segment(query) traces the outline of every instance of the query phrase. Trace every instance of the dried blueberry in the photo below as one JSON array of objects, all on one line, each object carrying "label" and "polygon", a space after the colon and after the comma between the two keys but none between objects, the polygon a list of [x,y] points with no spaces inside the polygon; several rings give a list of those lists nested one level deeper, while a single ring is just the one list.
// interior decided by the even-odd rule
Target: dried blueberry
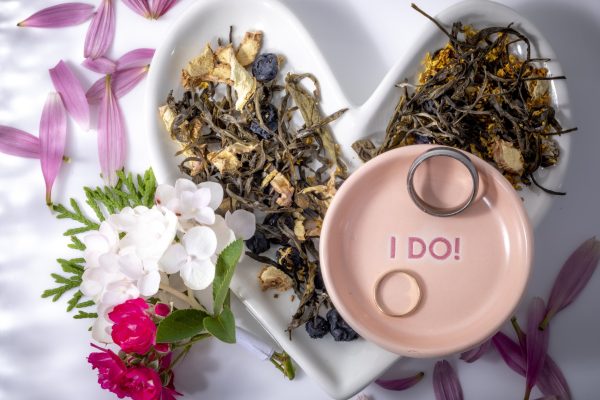
[{"label": "dried blueberry", "polygon": [[347,324],[335,309],[330,309],[326,316],[330,326],[330,332],[333,337],[335,341],[351,341],[356,339],[360,336]]},{"label": "dried blueberry", "polygon": [[256,231],[253,237],[245,241],[246,245],[251,252],[255,254],[259,254],[264,252],[268,250],[270,246],[269,240],[266,237],[264,233],[260,231]]},{"label": "dried blueberry", "polygon": [[266,53],[258,56],[255,60],[252,67],[252,72],[254,76],[258,81],[263,82],[267,82],[273,80],[277,76],[278,70],[278,63],[277,56],[272,53]]},{"label": "dried blueberry", "polygon": [[267,226],[277,227],[280,222],[279,221],[285,225],[289,228],[293,230],[294,222],[293,218],[290,214],[284,213],[272,213],[267,216],[264,221],[264,224],[269,225]]},{"label": "dried blueberry", "polygon": [[429,144],[433,143],[433,141],[432,139],[428,137],[423,135],[415,134],[414,139],[415,137],[415,144]]},{"label": "dried blueberry", "polygon": [[315,318],[310,320],[305,324],[305,328],[310,337],[314,339],[318,338],[322,338],[324,336],[329,332],[330,328],[329,324],[327,320],[320,316],[316,316]]},{"label": "dried blueberry", "polygon": [[[277,131],[278,125],[278,116],[277,109],[271,104],[267,104],[261,108],[261,115],[263,122],[267,128],[273,132]],[[272,135],[267,131],[262,128],[257,120],[252,120],[249,127],[250,131],[262,139],[270,139]]]}]

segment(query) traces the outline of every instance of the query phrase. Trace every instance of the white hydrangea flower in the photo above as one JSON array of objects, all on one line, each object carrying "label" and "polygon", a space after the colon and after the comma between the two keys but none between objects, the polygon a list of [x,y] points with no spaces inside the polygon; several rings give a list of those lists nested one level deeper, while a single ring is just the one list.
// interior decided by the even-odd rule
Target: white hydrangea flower
[{"label": "white hydrangea flower", "polygon": [[83,239],[83,243],[85,244],[86,248],[84,252],[84,257],[86,264],[86,268],[94,268],[99,266],[99,257],[105,253],[114,252],[118,249],[119,239],[118,233],[112,224],[107,221],[103,221],[100,225],[99,230],[86,235]]},{"label": "white hydrangea flower", "polygon": [[170,246],[163,256],[160,262],[163,270],[167,273],[171,274],[179,272],[182,279],[187,287],[193,290],[202,290],[209,286],[213,281],[215,274],[215,265],[212,259],[216,251],[218,242],[216,234],[210,227],[202,226],[198,226],[189,230],[182,238],[181,243],[177,243]]},{"label": "white hydrangea flower", "polygon": [[200,224],[211,225],[214,223],[215,215],[214,211],[218,208],[223,199],[223,190],[220,184],[212,182],[204,182],[197,185],[188,179],[178,179],[174,187],[169,185],[162,184],[157,187],[155,198],[157,203],[167,208],[177,215],[181,221],[185,221],[194,220]]},{"label": "white hydrangea flower", "polygon": [[233,212],[227,211],[225,216],[225,220],[227,225],[234,233],[236,238],[239,239],[247,240],[254,236],[256,228],[256,218],[254,214],[245,210],[239,209]]}]

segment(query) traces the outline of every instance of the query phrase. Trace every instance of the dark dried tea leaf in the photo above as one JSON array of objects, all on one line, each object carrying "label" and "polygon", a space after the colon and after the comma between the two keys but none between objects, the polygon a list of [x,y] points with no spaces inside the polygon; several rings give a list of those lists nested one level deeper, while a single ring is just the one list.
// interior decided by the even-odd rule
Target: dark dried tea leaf
[{"label": "dark dried tea leaf", "polygon": [[[186,157],[179,167],[197,182],[216,181],[224,186],[225,200],[218,211],[222,213],[242,209],[254,212],[259,222],[255,236],[246,242],[249,256],[265,265],[256,282],[264,289],[286,290],[292,287],[300,303],[288,326],[290,331],[311,321],[331,307],[320,273],[317,241],[325,213],[336,190],[346,176],[346,169],[340,158],[338,146],[334,141],[329,125],[344,113],[345,108],[325,117],[320,109],[320,93],[318,79],[311,74],[288,74],[283,81],[277,78],[282,57],[272,53],[260,54],[262,32],[248,32],[238,47],[231,42],[214,50],[208,43],[199,56],[190,61],[182,73],[182,84],[185,90],[181,98],[176,99],[171,92],[159,111],[167,132],[181,147],[179,153]],[[273,246],[279,247],[274,259],[264,255]]]}]

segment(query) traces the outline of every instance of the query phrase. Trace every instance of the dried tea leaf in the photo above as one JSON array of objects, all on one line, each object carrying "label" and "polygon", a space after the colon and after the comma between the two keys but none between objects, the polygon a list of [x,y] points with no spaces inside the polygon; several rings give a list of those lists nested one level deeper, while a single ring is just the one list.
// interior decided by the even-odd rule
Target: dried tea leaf
[{"label": "dried tea leaf", "polygon": [[255,31],[253,32],[246,32],[237,50],[236,57],[240,64],[245,67],[253,63],[260,50],[262,43],[263,33],[260,31]]},{"label": "dried tea leaf", "polygon": [[270,289],[275,289],[281,292],[287,291],[293,287],[293,281],[287,274],[275,267],[269,265],[265,265],[259,273],[258,277],[260,286],[263,291]]}]

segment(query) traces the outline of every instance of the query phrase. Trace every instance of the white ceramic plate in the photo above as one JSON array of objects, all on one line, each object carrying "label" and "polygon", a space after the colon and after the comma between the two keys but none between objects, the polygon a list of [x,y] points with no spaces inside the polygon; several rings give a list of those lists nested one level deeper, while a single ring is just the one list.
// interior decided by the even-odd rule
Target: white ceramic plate
[{"label": "white ceramic plate", "polygon": [[[330,113],[340,108],[350,106],[351,110],[333,126],[334,133],[351,168],[356,168],[360,163],[350,146],[356,140],[374,134],[382,134],[398,98],[398,91],[394,86],[398,81],[415,76],[425,53],[436,49],[445,43],[445,37],[433,24],[429,24],[421,36],[422,41],[404,56],[386,76],[368,101],[359,106],[353,105],[345,96],[321,53],[300,21],[285,7],[273,0],[206,0],[192,5],[176,23],[157,51],[150,69],[146,107],[149,155],[159,182],[173,182],[180,174],[177,167],[179,163],[173,156],[178,149],[163,128],[156,110],[162,105],[169,91],[174,88],[176,97],[182,93],[179,80],[180,72],[187,61],[199,53],[207,41],[214,43],[218,37],[226,37],[231,24],[238,39],[246,30],[262,30],[265,34],[264,50],[286,55],[285,71],[312,72],[319,78],[322,90],[322,107],[325,113]],[[320,340],[310,339],[303,329],[296,330],[291,342],[285,330],[297,304],[284,295],[275,300],[270,292],[261,292],[257,284],[259,264],[247,258],[239,265],[232,284],[233,291],[262,326],[294,359],[306,373],[334,398],[347,398],[359,391],[387,369],[399,357],[363,340],[346,343],[335,343],[330,335]],[[533,54],[553,58],[554,53],[533,25],[509,8],[487,1],[466,1],[449,8],[436,17],[447,24],[459,20],[477,27],[490,24],[503,25],[513,22],[531,38],[534,44]],[[552,198],[536,190],[523,191],[528,212],[535,227],[549,207]],[[555,189],[560,188],[567,164],[569,143],[568,136],[560,141],[563,152],[560,164],[538,179],[541,183]],[[564,82],[552,82],[552,87],[560,109],[559,119],[568,127],[567,95]],[[551,75],[561,75],[560,65],[552,61],[548,66]]]}]

